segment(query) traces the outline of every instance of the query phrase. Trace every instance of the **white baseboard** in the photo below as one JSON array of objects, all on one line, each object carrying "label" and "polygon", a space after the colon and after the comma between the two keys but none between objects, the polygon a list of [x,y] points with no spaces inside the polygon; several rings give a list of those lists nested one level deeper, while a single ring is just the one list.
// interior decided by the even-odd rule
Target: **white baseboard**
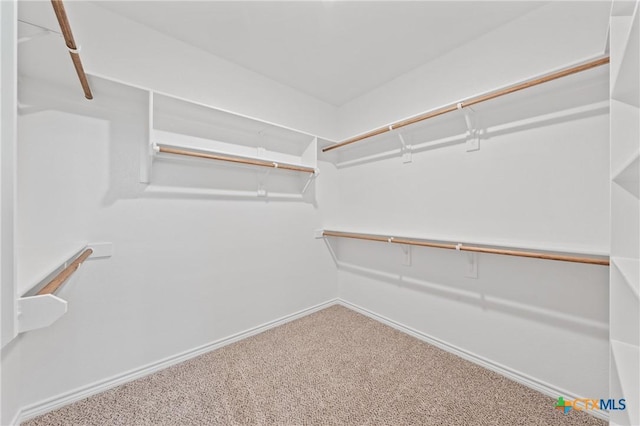
[{"label": "white baseboard", "polygon": [[[579,399],[584,397],[573,394],[566,390],[537,379],[503,365],[487,359],[419,331],[362,307],[342,299],[338,299],[337,303],[342,306],[346,307],[393,328],[462,358],[488,369],[530,388],[551,397],[556,398],[563,396],[569,399]],[[608,421],[609,417],[608,413],[601,410],[591,410],[587,412],[594,416]]]},{"label": "white baseboard", "polygon": [[[582,397],[572,393],[467,351],[371,311],[367,309],[342,299],[336,298],[227,337],[164,359],[85,386],[22,408],[16,415],[12,424],[17,425],[21,422],[115,387],[122,384],[153,373],[238,341],[244,339],[337,304],[353,310],[402,332],[497,373],[551,397],[563,396],[569,399],[577,399]],[[589,411],[593,416],[608,420],[608,413],[601,411]]]},{"label": "white baseboard", "polygon": [[22,409],[19,409],[12,420],[11,419],[10,425],[19,425],[22,420]]},{"label": "white baseboard", "polygon": [[15,417],[11,425],[17,425],[21,422],[38,416],[72,403],[102,392],[117,386],[148,375],[211,351],[271,329],[321,310],[338,303],[338,299],[332,299],[327,301],[246,330],[210,343],[146,365],[88,385],[70,391],[31,405],[22,408]]}]

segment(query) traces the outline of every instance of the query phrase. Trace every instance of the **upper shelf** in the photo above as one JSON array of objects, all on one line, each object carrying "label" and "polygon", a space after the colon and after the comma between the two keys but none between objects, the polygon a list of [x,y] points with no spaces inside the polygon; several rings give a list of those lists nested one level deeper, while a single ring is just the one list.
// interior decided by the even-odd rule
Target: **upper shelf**
[{"label": "upper shelf", "polygon": [[640,198],[640,153],[636,153],[620,170],[614,172],[612,179],[615,182],[637,198]]},{"label": "upper shelf", "polygon": [[617,413],[626,418],[624,423],[618,423],[634,425],[640,424],[640,410],[638,409],[636,401],[640,398],[640,383],[639,379],[640,375],[640,352],[638,346],[612,340],[611,343],[611,350],[612,360],[615,367],[611,373],[619,389],[610,389],[615,396],[627,398],[628,410]]},{"label": "upper shelf", "polygon": [[316,158],[313,154],[316,150],[315,144],[310,144],[300,157],[289,154],[266,150],[265,148],[252,148],[244,146],[237,146],[224,142],[205,139],[157,130],[152,130],[151,138],[155,152],[183,155],[236,163],[276,168],[277,169],[298,171],[308,173],[316,173]]},{"label": "upper shelf", "polygon": [[612,262],[624,278],[627,284],[634,294],[637,299],[640,300],[640,261],[636,259],[617,257],[612,257]]},{"label": "upper shelf", "polygon": [[93,97],[79,54],[79,46],[77,46],[68,20],[64,5],[62,0],[52,0],[52,5],[63,35],[67,49],[68,49],[75,69],[79,79],[86,99],[91,100]]},{"label": "upper shelf", "polygon": [[[317,137],[304,133],[249,118],[170,96],[149,92],[149,155],[143,160],[140,181],[148,184],[151,180],[151,171],[154,154],[168,154],[220,161],[236,164],[254,166],[308,173],[313,177],[317,175]],[[266,190],[262,187],[257,191],[265,196]],[[310,179],[302,189],[303,194],[309,185]]]},{"label": "upper shelf", "polygon": [[191,136],[214,141],[225,141],[227,149],[235,150],[243,147],[260,148],[275,152],[280,152],[300,157],[304,152],[315,136],[307,133],[219,109],[196,102],[154,92],[151,99],[152,109],[151,125],[152,129]]},{"label": "upper shelf", "polygon": [[[328,152],[354,144],[381,135],[450,113],[461,110],[492,100],[553,81],[599,67],[609,63],[609,56],[604,56],[567,67],[514,84],[500,88],[468,98],[448,104],[414,116],[398,121],[358,135],[336,144],[323,148],[322,152]],[[471,125],[467,120],[467,126]]]},{"label": "upper shelf", "polygon": [[640,18],[638,8],[636,5],[629,31],[619,67],[612,89],[612,98],[640,108]]}]

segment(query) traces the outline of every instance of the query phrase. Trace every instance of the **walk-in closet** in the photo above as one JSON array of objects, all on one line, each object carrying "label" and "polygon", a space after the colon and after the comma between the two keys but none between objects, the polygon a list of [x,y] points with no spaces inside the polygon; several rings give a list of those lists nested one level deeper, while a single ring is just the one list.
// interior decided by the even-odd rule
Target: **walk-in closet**
[{"label": "walk-in closet", "polygon": [[0,5],[0,339],[0,425],[640,425],[640,7],[637,0],[551,1],[233,1],[1,0]]}]

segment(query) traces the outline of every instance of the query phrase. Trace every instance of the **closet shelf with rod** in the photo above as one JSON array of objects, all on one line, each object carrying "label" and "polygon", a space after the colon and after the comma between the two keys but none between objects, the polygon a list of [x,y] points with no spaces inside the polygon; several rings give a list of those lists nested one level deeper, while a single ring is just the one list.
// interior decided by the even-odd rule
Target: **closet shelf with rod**
[{"label": "closet shelf with rod", "polygon": [[[273,198],[279,195],[295,195],[298,199],[305,194],[319,173],[317,166],[318,136],[227,111],[197,102],[154,91],[148,91],[148,139],[141,165],[140,182],[149,184],[147,190],[156,190],[160,187],[176,185],[188,180],[185,190],[190,191],[198,188],[200,194],[210,193],[227,194]],[[175,161],[167,161],[173,157],[192,158],[242,166],[246,169],[234,171],[222,169],[211,171],[210,175],[219,177],[228,172],[240,178],[231,182],[219,180],[205,182],[197,167],[192,170]],[[291,192],[277,192],[283,188]],[[253,190],[257,182],[257,189]]]},{"label": "closet shelf with rod", "polygon": [[355,239],[399,244],[409,246],[417,246],[446,249],[476,253],[483,253],[531,258],[598,265],[609,266],[609,256],[585,256],[584,253],[568,252],[561,252],[553,250],[533,250],[522,248],[516,248],[493,245],[482,245],[458,243],[450,241],[421,239],[405,237],[386,236],[377,234],[369,234],[327,230],[322,230],[321,237],[334,237]]},{"label": "closet shelf with rod", "polygon": [[175,147],[153,144],[153,148],[154,152],[186,156],[214,160],[263,167],[286,170],[313,174],[317,173],[315,168],[299,165],[283,163],[256,158],[244,157],[227,155],[220,153],[191,150]]},{"label": "closet shelf with rod", "polygon": [[66,12],[64,5],[62,0],[51,0],[54,11],[62,32],[65,42],[84,93],[85,98],[89,100],[93,99],[93,95],[79,55],[80,47],[76,44]]},{"label": "closet shelf with rod", "polygon": [[610,56],[604,56],[546,74],[488,92],[440,107],[367,132],[353,137],[338,143],[324,147],[321,152],[329,152],[386,133],[455,111],[464,109],[477,104],[555,80],[595,68],[610,63]]},{"label": "closet shelf with rod", "polygon": [[[112,255],[113,248],[111,243],[93,243],[84,245],[71,256],[66,258],[67,260],[56,265],[52,271],[46,265],[39,276],[44,277],[31,284],[33,288],[17,300],[18,313],[17,318],[18,329],[19,333],[46,327],[53,323],[67,312],[67,302],[56,294],[60,289],[87,259],[107,258]],[[32,258],[28,269],[35,268],[43,263],[41,259],[34,263]]]}]

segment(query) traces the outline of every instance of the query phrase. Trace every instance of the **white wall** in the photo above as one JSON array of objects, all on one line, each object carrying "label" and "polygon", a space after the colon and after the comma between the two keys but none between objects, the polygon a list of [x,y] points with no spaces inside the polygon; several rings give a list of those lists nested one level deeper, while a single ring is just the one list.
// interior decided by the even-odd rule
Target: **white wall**
[{"label": "white wall", "polygon": [[0,347],[3,347],[0,364],[0,420],[15,413],[19,407],[19,402],[11,390],[15,380],[13,365],[5,355],[6,345],[14,335],[15,300],[14,285],[15,270],[13,249],[14,241],[15,195],[15,151],[16,147],[17,55],[16,49],[17,31],[16,25],[17,7],[15,1],[2,1],[0,5],[0,20],[2,28],[0,35],[0,180],[1,191],[0,206],[0,281]]},{"label": "white wall", "polygon": [[[330,139],[335,136],[336,120],[335,107],[261,75],[113,13],[90,2],[78,1],[65,4],[75,37],[82,48],[82,59],[86,71],[146,87],[242,114],[298,129]],[[20,3],[20,15],[30,22],[53,29],[58,25],[52,12],[50,3],[45,1]],[[25,59],[22,64],[22,74],[31,64],[36,73],[45,59],[50,64],[48,55],[61,55],[44,51],[38,56],[32,55],[32,63]],[[37,40],[22,49],[45,42]],[[69,68],[66,72],[74,73]]]},{"label": "white wall", "polygon": [[[413,154],[413,163],[403,164],[399,156],[397,135],[388,136],[357,144],[339,154],[337,210],[328,212],[325,227],[330,229],[475,242],[605,253],[609,251],[608,126],[608,78],[606,67],[476,107],[483,133],[480,152],[465,152],[463,115],[453,113],[404,134],[409,144],[434,143]],[[339,277],[340,298],[466,352],[550,390],[575,395],[596,397],[608,395],[608,267],[487,255],[479,255],[479,279],[465,278],[466,255],[435,249],[414,249],[412,266],[402,266],[402,250],[396,245],[332,238],[341,265]],[[342,136],[355,134],[409,115],[603,53],[608,21],[608,4],[598,3],[575,5],[554,3],[539,9],[400,78],[341,108]]]},{"label": "white wall", "polygon": [[[20,99],[27,109],[19,119],[18,210],[17,249],[21,260],[33,253],[49,253],[85,242],[108,241],[114,243],[115,254],[109,259],[87,261],[59,294],[69,302],[69,312],[51,327],[21,335],[2,351],[2,365],[12,372],[3,377],[1,424],[8,424],[20,408],[26,409],[93,383],[103,381],[334,298],[337,293],[335,267],[323,242],[312,239],[313,230],[322,227],[318,206],[331,174],[319,177],[306,202],[292,202],[249,200],[233,201],[202,196],[148,195],[138,181],[141,148],[146,142],[146,95],[140,91],[118,88],[91,77],[95,100],[88,102],[82,98],[66,51],[56,37],[42,37],[20,45]],[[335,108],[274,81],[127,20],[88,2],[67,2],[66,7],[87,71],[328,137],[335,129]],[[56,29],[50,2],[21,2],[19,16],[30,22]],[[176,169],[163,169],[159,164],[155,171],[155,181],[196,180],[203,172],[202,164],[180,169],[191,175],[171,175]],[[228,183],[239,177],[247,184],[254,176],[225,166]],[[31,285],[18,277],[20,294]],[[284,180],[274,174],[271,184]]]},{"label": "white wall", "polygon": [[[18,245],[21,253],[88,241],[110,241],[115,245],[112,258],[87,261],[58,294],[70,304],[67,314],[50,327],[20,335],[3,354],[17,371],[10,389],[22,408],[221,339],[326,301],[336,297],[336,269],[322,241],[313,240],[313,230],[322,227],[318,206],[304,201],[284,202],[254,198],[234,201],[201,196],[182,198],[168,194],[150,197],[138,181],[140,147],[146,143],[146,106],[143,96],[135,90],[112,97],[99,91],[92,102],[65,100],[66,90],[44,92],[44,85],[24,79],[20,96],[31,104],[52,106],[49,110],[22,115],[19,120],[18,185]],[[158,167],[155,178],[170,182],[172,176],[162,176]],[[195,173],[204,166],[200,163],[192,165]],[[1,423],[5,424],[11,418],[9,411]]]},{"label": "white wall", "polygon": [[403,75],[340,107],[338,112],[340,140],[411,116],[507,85],[512,84],[603,53],[605,49],[610,1],[595,2],[552,2],[506,24]]},{"label": "white wall", "polygon": [[[323,162],[316,187],[316,203],[235,201],[206,198],[149,197],[138,182],[140,144],[145,140],[145,104],[138,92],[99,96],[89,104],[77,98],[77,91],[41,92],[40,82],[25,78],[21,87],[25,100],[46,110],[20,117],[18,245],[27,249],[82,240],[114,242],[115,252],[111,259],[88,261],[60,293],[69,303],[69,312],[50,328],[23,334],[3,351],[3,367],[13,369],[2,381],[13,393],[3,392],[3,425],[15,414],[14,407],[26,407],[193,348],[335,297],[338,291],[348,301],[558,389],[593,398],[607,394],[607,268],[481,255],[478,280],[464,278],[464,258],[457,253],[426,249],[414,251],[413,267],[400,266],[401,249],[380,244],[351,241],[333,242],[343,267],[337,273],[324,242],[310,238],[314,229],[323,227],[424,236],[434,236],[608,251],[608,110],[598,103],[606,93],[596,73],[565,86],[551,86],[480,110],[487,129],[480,152],[466,153],[460,144],[416,152],[412,164],[402,165],[397,156],[338,168]],[[342,107],[338,112],[328,105],[84,2],[69,2],[68,8],[87,70],[322,135],[346,137],[427,109],[600,53],[605,41],[608,6],[598,2],[578,8],[552,3]],[[406,136],[413,143],[460,134],[465,128],[455,116]],[[390,142],[384,138],[370,151],[355,148],[340,156],[347,160],[386,150]],[[544,28],[534,42],[528,30]],[[24,2],[22,8],[43,6]]]}]

